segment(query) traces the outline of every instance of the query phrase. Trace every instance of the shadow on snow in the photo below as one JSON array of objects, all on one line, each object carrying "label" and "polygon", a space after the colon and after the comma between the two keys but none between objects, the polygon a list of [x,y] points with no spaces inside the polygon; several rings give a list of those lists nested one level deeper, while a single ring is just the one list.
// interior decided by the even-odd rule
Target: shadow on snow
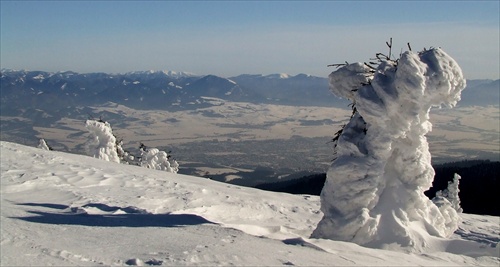
[{"label": "shadow on snow", "polygon": [[[204,224],[216,224],[198,215],[190,214],[153,214],[149,213],[144,210],[134,207],[126,207],[124,208],[97,203],[93,203],[87,204],[81,207],[70,207],[66,205],[46,203],[20,203],[16,205],[36,207],[40,207],[58,210],[68,210],[60,213],[30,210],[32,211],[27,211],[35,216],[21,217],[13,217],[17,219],[29,222],[49,224],[70,225],[94,226],[103,227],[175,227]],[[90,214],[85,210],[89,208],[93,209],[105,213],[103,214]],[[111,213],[121,211],[117,214]]]}]

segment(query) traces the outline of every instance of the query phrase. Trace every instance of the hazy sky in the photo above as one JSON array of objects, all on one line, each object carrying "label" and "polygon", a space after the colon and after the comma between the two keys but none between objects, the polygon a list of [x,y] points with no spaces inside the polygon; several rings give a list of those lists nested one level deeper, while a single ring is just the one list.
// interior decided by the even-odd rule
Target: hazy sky
[{"label": "hazy sky", "polygon": [[142,1],[1,1],[1,68],[55,71],[72,70],[78,72],[124,72],[140,70],[163,70],[186,71],[198,74],[213,74],[227,77],[240,74],[303,73],[326,77],[333,69],[325,66],[333,63],[366,61],[377,52],[388,52],[384,42],[392,37],[394,41],[393,51],[396,56],[410,43],[414,51],[433,46],[441,47],[461,65],[466,77],[470,79],[487,78],[498,79],[500,71],[500,9],[498,0],[488,1],[281,1]]}]

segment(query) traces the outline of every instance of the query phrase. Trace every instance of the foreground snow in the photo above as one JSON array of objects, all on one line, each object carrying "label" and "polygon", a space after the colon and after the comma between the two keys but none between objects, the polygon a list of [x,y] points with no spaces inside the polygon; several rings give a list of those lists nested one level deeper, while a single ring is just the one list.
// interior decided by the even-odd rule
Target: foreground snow
[{"label": "foreground snow", "polygon": [[499,217],[464,214],[459,230],[448,240],[437,238],[425,240],[430,252],[415,254],[366,248],[352,243],[308,238],[323,215],[319,210],[319,198],[314,196],[281,194],[230,185],[200,178],[180,175],[103,161],[89,157],[43,150],[1,141],[1,266],[50,265],[78,266],[115,265],[249,265],[255,266],[298,265],[314,266],[323,265],[398,265],[463,265],[499,265]]}]

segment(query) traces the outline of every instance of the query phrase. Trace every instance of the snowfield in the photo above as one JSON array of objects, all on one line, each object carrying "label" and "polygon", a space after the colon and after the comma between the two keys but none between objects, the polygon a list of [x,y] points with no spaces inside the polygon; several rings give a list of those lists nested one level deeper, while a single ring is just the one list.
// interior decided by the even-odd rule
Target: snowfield
[{"label": "snowfield", "polygon": [[353,243],[309,238],[322,216],[319,197],[269,192],[222,183],[203,178],[181,175],[104,161],[85,156],[49,151],[1,141],[0,145],[1,169],[1,266],[79,266],[164,265],[168,266],[191,265],[275,266],[282,265],[323,266],[416,266],[461,266],[482,265],[499,266],[500,217],[463,214],[459,228],[449,240],[435,237],[424,240],[428,251],[420,253],[409,253],[401,251],[395,246],[388,250],[366,248]]}]

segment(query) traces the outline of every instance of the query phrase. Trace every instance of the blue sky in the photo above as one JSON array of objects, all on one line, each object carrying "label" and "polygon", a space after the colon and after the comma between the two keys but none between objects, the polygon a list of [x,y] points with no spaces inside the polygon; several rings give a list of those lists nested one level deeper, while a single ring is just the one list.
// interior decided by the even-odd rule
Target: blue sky
[{"label": "blue sky", "polygon": [[325,65],[342,62],[366,61],[377,52],[387,52],[384,42],[393,37],[396,55],[405,48],[408,41],[416,51],[429,46],[440,46],[460,64],[467,78],[474,79],[485,78],[498,79],[500,56],[500,12],[499,1],[276,1],[38,1],[5,1],[1,0],[1,68],[55,71],[70,70],[81,72],[125,72],[139,70],[168,70],[193,72],[197,74],[212,74],[228,77],[244,73],[253,74],[285,73],[292,74],[304,73],[325,77],[333,70]]}]

